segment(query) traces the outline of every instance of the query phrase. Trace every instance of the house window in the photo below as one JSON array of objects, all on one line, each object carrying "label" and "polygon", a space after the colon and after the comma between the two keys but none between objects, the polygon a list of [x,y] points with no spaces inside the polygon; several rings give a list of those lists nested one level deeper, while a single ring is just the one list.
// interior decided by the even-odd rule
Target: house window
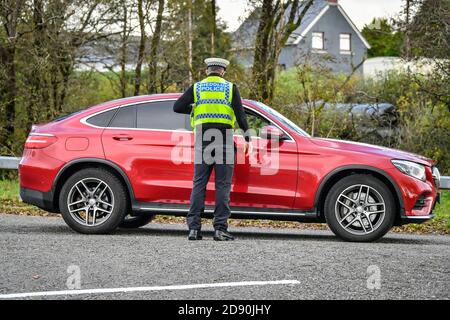
[{"label": "house window", "polygon": [[325,49],[324,48],[324,33],[322,32],[313,32],[312,35],[312,49],[321,50]]},{"label": "house window", "polygon": [[340,51],[344,51],[348,52],[351,51],[351,34],[343,33],[341,34],[340,35]]}]

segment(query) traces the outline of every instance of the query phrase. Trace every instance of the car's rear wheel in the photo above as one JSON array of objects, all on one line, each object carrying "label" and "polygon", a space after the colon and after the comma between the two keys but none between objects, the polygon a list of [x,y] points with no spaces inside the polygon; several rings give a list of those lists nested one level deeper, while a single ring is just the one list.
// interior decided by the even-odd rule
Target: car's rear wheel
[{"label": "car's rear wheel", "polygon": [[61,190],[59,201],[59,205],[63,217],[66,223],[73,229],[78,232],[88,234],[100,234],[109,233],[116,229],[123,220],[128,208],[127,192],[125,188],[117,177],[109,171],[98,168],[88,168],[80,171],[74,174],[66,181]]},{"label": "car's rear wheel", "polygon": [[129,215],[125,216],[124,220],[121,222],[119,226],[120,228],[131,229],[139,228],[148,224],[152,221],[155,215],[149,214],[139,214],[141,215],[133,216]]},{"label": "car's rear wheel", "polygon": [[391,192],[387,186],[378,179],[370,175],[362,175],[358,174],[349,176],[342,179],[331,188],[327,196],[324,207],[326,220],[331,230],[339,237],[347,241],[364,242],[374,241],[385,235],[392,228],[395,218],[396,206]]}]

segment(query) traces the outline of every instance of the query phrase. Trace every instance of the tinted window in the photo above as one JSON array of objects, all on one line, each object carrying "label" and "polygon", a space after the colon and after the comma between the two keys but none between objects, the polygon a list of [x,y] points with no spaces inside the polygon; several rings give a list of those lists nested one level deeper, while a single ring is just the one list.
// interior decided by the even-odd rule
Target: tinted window
[{"label": "tinted window", "polygon": [[136,106],[128,106],[126,107],[121,107],[118,111],[114,118],[109,126],[109,127],[128,128],[136,128]]},{"label": "tinted window", "polygon": [[186,123],[187,115],[175,113],[173,110],[173,106],[175,101],[162,101],[158,102],[154,102],[143,104],[137,105],[137,127],[147,129],[162,129],[169,130],[186,129]]},{"label": "tinted window", "polygon": [[270,125],[270,123],[264,118],[248,110],[245,110],[249,127],[249,129],[252,129],[251,134],[253,136],[259,136],[260,132],[261,129],[265,126]]},{"label": "tinted window", "polygon": [[92,117],[88,119],[87,120],[86,122],[93,125],[101,127],[107,127],[112,118],[117,110],[118,109],[114,109],[114,110],[107,111]]},{"label": "tinted window", "polygon": [[292,130],[299,134],[303,136],[310,137],[310,135],[300,128],[293,122],[289,119],[284,116],[280,113],[268,106],[260,102],[252,101],[262,109],[281,122]]}]

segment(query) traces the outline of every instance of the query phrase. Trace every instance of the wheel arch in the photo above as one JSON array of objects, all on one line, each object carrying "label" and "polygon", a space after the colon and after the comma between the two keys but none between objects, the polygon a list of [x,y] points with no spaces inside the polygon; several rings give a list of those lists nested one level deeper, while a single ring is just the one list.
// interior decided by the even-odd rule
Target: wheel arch
[{"label": "wheel arch", "polygon": [[134,198],[134,192],[130,181],[128,177],[124,171],[118,165],[111,161],[105,159],[97,158],[80,158],[71,161],[65,164],[60,170],[55,178],[52,188],[53,192],[53,202],[59,212],[59,201],[58,201],[61,189],[65,181],[75,172],[82,169],[87,168],[98,167],[103,168],[109,171],[115,175],[122,183],[126,188],[128,193],[130,205]]},{"label": "wheel arch", "polygon": [[374,167],[362,165],[348,165],[346,166],[338,167],[326,175],[322,180],[316,193],[314,207],[320,219],[324,219],[324,205],[326,196],[333,185],[343,177],[354,174],[370,174],[382,181],[389,189],[391,191],[397,206],[397,210],[396,223],[399,222],[404,210],[404,201],[399,187],[392,177],[389,174],[382,170]]}]

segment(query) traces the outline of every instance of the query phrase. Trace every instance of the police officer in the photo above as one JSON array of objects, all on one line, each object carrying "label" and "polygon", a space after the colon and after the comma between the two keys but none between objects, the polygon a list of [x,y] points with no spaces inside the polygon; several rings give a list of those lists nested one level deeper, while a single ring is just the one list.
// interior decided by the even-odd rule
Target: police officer
[{"label": "police officer", "polygon": [[229,202],[236,149],[233,140],[233,129],[235,121],[245,133],[245,140],[244,151],[247,156],[251,148],[250,137],[247,133],[248,125],[237,86],[225,80],[224,76],[230,61],[219,58],[210,58],[205,60],[207,78],[191,86],[176,102],[173,110],[178,113],[190,114],[195,134],[195,160],[193,186],[190,201],[190,209],[186,219],[189,229],[188,240],[201,240],[201,216],[204,211],[205,203],[206,187],[213,168],[215,172],[215,184],[216,190],[214,220],[214,241],[229,241],[235,238],[227,231],[230,212]]}]

